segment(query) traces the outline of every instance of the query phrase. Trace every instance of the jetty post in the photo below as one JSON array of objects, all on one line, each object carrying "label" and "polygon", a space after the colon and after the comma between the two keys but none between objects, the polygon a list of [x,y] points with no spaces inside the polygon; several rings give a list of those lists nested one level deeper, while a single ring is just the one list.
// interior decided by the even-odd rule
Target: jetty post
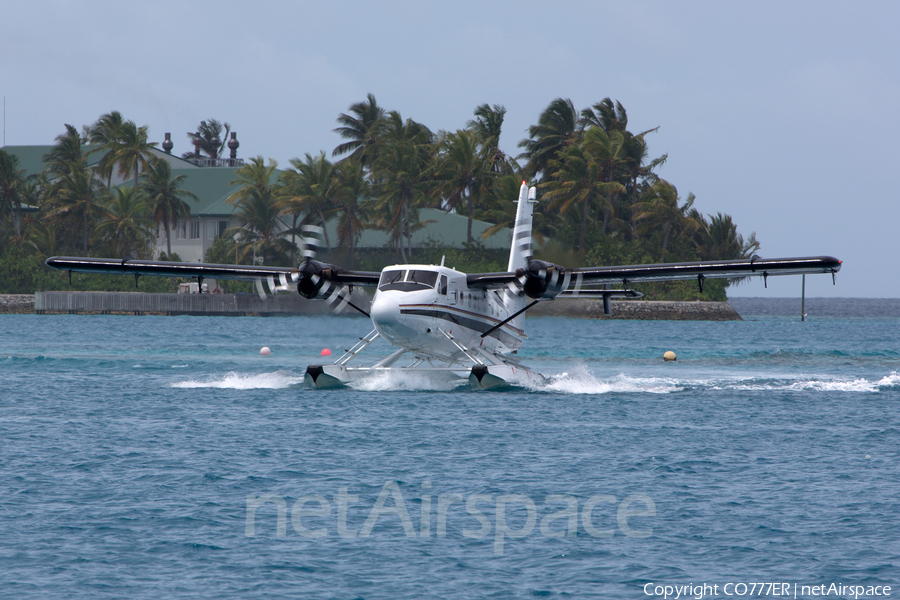
[{"label": "jetty post", "polygon": [[802,275],[801,300],[801,322],[805,321],[805,274]]}]

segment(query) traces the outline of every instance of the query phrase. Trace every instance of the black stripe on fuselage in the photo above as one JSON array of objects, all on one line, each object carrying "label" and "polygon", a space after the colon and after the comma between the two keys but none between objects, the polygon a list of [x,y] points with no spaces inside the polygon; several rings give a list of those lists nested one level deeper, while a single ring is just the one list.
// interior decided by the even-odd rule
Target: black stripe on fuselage
[{"label": "black stripe on fuselage", "polygon": [[[401,305],[400,309],[401,315],[410,315],[423,316],[447,321],[470,329],[482,333],[488,331],[493,325],[447,310],[439,306],[424,306],[420,305],[415,308],[410,307],[406,308]],[[521,341],[501,329],[490,332],[489,337],[494,337],[504,344],[511,347]]]}]

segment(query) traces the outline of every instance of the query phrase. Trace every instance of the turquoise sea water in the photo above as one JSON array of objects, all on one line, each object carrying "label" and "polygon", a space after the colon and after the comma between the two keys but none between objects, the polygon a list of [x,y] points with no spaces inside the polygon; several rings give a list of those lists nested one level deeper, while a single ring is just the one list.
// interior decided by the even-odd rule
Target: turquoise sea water
[{"label": "turquoise sea water", "polygon": [[[885,308],[847,318],[819,309],[805,322],[764,302],[755,308],[744,301],[744,322],[719,323],[529,319],[522,361],[553,378],[547,387],[496,392],[473,391],[423,379],[382,378],[343,392],[304,389],[303,372],[325,346],[337,354],[369,331],[364,318],[235,318],[0,315],[0,598],[529,598],[649,598],[656,586],[718,585],[759,582],[900,586],[900,319]],[[662,363],[664,351],[676,351],[678,362]],[[372,355],[387,355],[389,348],[380,344]]]}]

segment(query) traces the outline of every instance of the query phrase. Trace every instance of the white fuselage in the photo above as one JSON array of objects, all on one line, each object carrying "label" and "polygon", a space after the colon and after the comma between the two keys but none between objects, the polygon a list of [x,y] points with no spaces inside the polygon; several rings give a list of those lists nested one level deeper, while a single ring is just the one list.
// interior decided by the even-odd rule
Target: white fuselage
[{"label": "white fuselage", "polygon": [[516,350],[521,346],[524,335],[521,327],[524,316],[520,316],[483,337],[481,336],[524,306],[524,300],[511,293],[469,288],[465,274],[448,267],[429,265],[395,265],[384,269],[370,309],[371,319],[379,334],[391,344],[406,349],[423,358],[433,358],[452,362],[464,358],[464,353],[448,337],[465,348],[503,354]]}]

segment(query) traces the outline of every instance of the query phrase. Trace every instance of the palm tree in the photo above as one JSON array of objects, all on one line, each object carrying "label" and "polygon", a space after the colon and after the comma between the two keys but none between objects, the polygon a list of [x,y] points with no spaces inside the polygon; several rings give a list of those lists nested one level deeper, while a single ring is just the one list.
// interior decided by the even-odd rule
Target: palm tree
[{"label": "palm tree", "polygon": [[665,163],[668,158],[665,154],[646,163],[649,152],[647,143],[645,138],[646,134],[656,131],[658,127],[635,135],[627,131],[623,132],[624,139],[621,155],[623,160],[620,166],[620,181],[624,182],[630,202],[630,227],[629,232],[632,239],[636,236],[637,224],[634,217],[637,213],[636,205],[642,189],[658,181],[658,176],[654,173],[655,169]]},{"label": "palm tree", "polygon": [[639,212],[634,219],[639,222],[639,233],[661,235],[659,261],[663,263],[671,237],[694,232],[702,228],[704,224],[698,220],[696,211],[690,211],[696,196],[690,193],[684,204],[679,205],[680,200],[676,188],[668,182],[661,179],[644,192],[641,199],[636,206]]},{"label": "palm tree", "polygon": [[[292,262],[294,244],[282,239],[286,233],[279,218],[283,208],[281,202],[286,194],[283,180],[279,177],[276,160],[271,159],[266,163],[262,156],[258,156],[251,159],[241,167],[234,171],[234,179],[230,182],[230,186],[238,186],[236,191],[229,196],[228,201],[236,206],[237,210],[235,217],[242,226],[229,228],[224,234],[237,236],[237,246],[238,260],[244,260],[251,252],[254,260],[261,260],[267,264],[279,264]],[[290,251],[291,259],[287,258]]]},{"label": "palm tree", "polygon": [[521,141],[518,146],[526,149],[521,156],[527,160],[525,171],[527,177],[532,178],[541,172],[545,178],[548,161],[555,159],[558,153],[577,140],[578,116],[571,100],[559,98],[552,101],[539,117],[538,124],[529,127],[529,138]]},{"label": "palm tree", "polygon": [[604,198],[603,209],[604,218],[601,233],[606,235],[610,217],[616,211],[615,197],[626,189],[617,180],[623,137],[621,132],[615,131],[608,135],[602,128],[592,127],[586,132],[582,143],[570,145],[563,149],[557,158],[548,163],[552,177],[541,185],[547,190],[545,198],[552,201],[550,208],[565,214],[572,206],[580,205],[582,213],[579,241],[579,251],[584,251],[590,207],[600,198]]},{"label": "palm tree", "polygon": [[170,228],[175,225],[179,218],[185,219],[190,216],[190,206],[184,201],[185,197],[199,202],[198,195],[180,188],[186,179],[186,175],[179,175],[173,178],[170,164],[165,160],[154,156],[150,161],[142,183],[142,188],[151,210],[152,218],[158,227],[162,223],[166,237],[167,256],[172,257]]},{"label": "palm tree", "polygon": [[255,189],[259,194],[272,186],[278,184],[279,178],[276,161],[270,158],[268,166],[261,155],[250,159],[245,164],[234,171],[234,178],[229,185],[237,185],[238,189],[228,197],[227,201],[231,204],[235,204],[241,200],[250,197],[251,190]]},{"label": "palm tree", "polygon": [[324,231],[326,250],[330,250],[331,244],[325,224],[329,215],[335,209],[332,198],[335,169],[334,165],[324,157],[326,153],[322,152],[315,157],[306,152],[304,161],[296,158],[291,160],[292,167],[281,176],[284,185],[283,195],[279,202],[282,214],[293,214],[293,220],[291,244],[293,243],[298,219],[302,217],[305,222],[316,220]]},{"label": "palm tree", "polygon": [[582,129],[586,129],[592,126],[601,128],[608,133],[615,131],[625,132],[627,129],[627,113],[622,104],[618,101],[614,102],[608,97],[590,107],[581,111],[580,125]]},{"label": "palm tree", "polygon": [[110,193],[98,207],[101,219],[95,230],[107,245],[107,249],[113,256],[128,257],[137,257],[146,255],[153,221],[150,217],[150,206],[143,190],[119,186],[112,189]]},{"label": "palm tree", "polygon": [[73,165],[78,165],[83,162],[85,157],[82,146],[82,139],[77,130],[74,126],[66,124],[66,133],[58,135],[55,139],[55,143],[51,150],[43,158],[48,173],[54,178],[70,172]]},{"label": "palm tree", "polygon": [[[220,152],[225,148],[231,127],[227,122],[220,122],[215,119],[201,121],[196,132],[188,132],[187,135],[190,140],[192,145],[199,143],[200,152],[204,152],[209,157],[214,159],[218,157]],[[199,158],[195,152],[186,152],[181,157],[186,159]]]},{"label": "palm tree", "polygon": [[59,246],[56,224],[49,220],[45,219],[31,225],[27,231],[27,238],[26,243],[36,251],[38,257],[42,259],[57,254]]},{"label": "palm tree", "polygon": [[371,154],[378,141],[378,132],[385,113],[384,109],[379,107],[373,94],[369,93],[366,101],[353,104],[349,109],[350,114],[342,113],[338,116],[337,121],[341,126],[332,130],[348,141],[337,146],[332,153],[332,157],[351,152],[349,158],[357,160],[365,167],[369,166],[373,158]]},{"label": "palm tree", "polygon": [[26,193],[26,188],[30,178],[26,175],[25,170],[18,168],[18,158],[0,149],[0,215],[8,209],[17,238],[21,235],[20,218],[21,206]]},{"label": "palm tree", "polygon": [[353,267],[355,256],[356,244],[362,232],[366,227],[368,216],[368,198],[370,194],[370,186],[362,165],[358,160],[344,160],[335,165],[332,190],[335,209],[341,214],[338,219],[337,228],[339,237],[338,246],[347,246],[350,262],[349,267]]},{"label": "palm tree", "polygon": [[745,241],[742,235],[737,232],[737,228],[729,214],[718,213],[714,216],[711,216],[708,222],[704,220],[705,227],[701,230],[702,234],[702,244],[699,249],[702,257],[706,259],[728,260],[746,258],[750,257],[759,250],[759,243],[756,239],[755,232]]},{"label": "palm tree", "polygon": [[133,121],[127,121],[118,128],[118,136],[111,150],[112,156],[109,160],[119,165],[118,172],[123,178],[134,172],[134,187],[138,188],[138,176],[141,169],[146,171],[148,167],[148,161],[146,157],[157,144],[156,142],[148,142],[148,126],[137,127]]},{"label": "palm tree", "polygon": [[88,254],[89,236],[89,222],[96,210],[96,204],[99,197],[102,184],[96,179],[94,169],[86,164],[86,159],[70,162],[66,168],[67,172],[63,172],[55,181],[49,195],[49,201],[54,207],[46,215],[52,219],[69,218],[82,220],[83,232],[82,237],[84,254]]},{"label": "palm tree", "polygon": [[96,166],[96,170],[101,177],[105,177],[107,188],[111,187],[111,180],[114,164],[115,147],[117,147],[125,121],[121,113],[116,110],[103,115],[92,125],[83,127],[83,138],[86,143],[97,147],[92,150],[87,154],[106,151]]},{"label": "palm tree", "polygon": [[411,234],[417,220],[417,207],[427,200],[430,185],[429,170],[433,152],[433,134],[427,127],[410,119],[404,120],[398,112],[392,110],[383,121],[379,131],[379,139],[376,156],[372,166],[377,199],[375,224],[379,228],[390,232],[392,241],[399,249],[400,256],[405,263],[409,259],[402,243],[405,235],[410,257],[412,252]]},{"label": "palm tree", "polygon": [[490,170],[498,174],[507,174],[512,172],[513,166],[511,159],[499,148],[499,140],[506,111],[505,107],[496,104],[492,107],[485,103],[477,107],[474,112],[476,118],[467,122],[467,128],[474,133],[481,148],[480,152],[487,163]]},{"label": "palm tree", "polygon": [[607,233],[610,216],[617,212],[618,196],[626,190],[618,180],[622,164],[624,162],[622,154],[625,136],[621,131],[615,129],[608,133],[600,128],[591,128],[585,132],[583,142],[585,149],[593,155],[597,163],[603,185],[598,187],[605,199],[603,212],[604,216],[602,230],[603,235]]},{"label": "palm tree", "polygon": [[472,224],[473,214],[481,192],[485,186],[484,182],[492,177],[493,172],[478,151],[478,142],[475,132],[470,130],[460,130],[442,137],[438,144],[438,152],[433,176],[437,184],[437,189],[444,199],[444,209],[450,211],[465,201],[468,220],[467,225],[467,244],[472,245]]},{"label": "palm tree", "polygon": [[[475,217],[493,224],[482,235],[482,239],[487,239],[505,228],[514,228],[517,206],[512,200],[518,197],[522,178],[515,174],[499,176],[492,181],[492,185],[486,188],[484,194],[481,198],[481,208],[475,210]],[[535,237],[541,238],[536,229],[534,233]]]},{"label": "palm tree", "polygon": [[281,211],[277,201],[278,186],[270,186],[261,190],[256,187],[249,188],[246,195],[237,202],[235,217],[240,226],[227,229],[224,234],[237,236],[238,261],[245,261],[251,254],[255,262],[271,265],[286,265],[289,260],[290,243],[282,237],[286,234],[279,218]]}]

